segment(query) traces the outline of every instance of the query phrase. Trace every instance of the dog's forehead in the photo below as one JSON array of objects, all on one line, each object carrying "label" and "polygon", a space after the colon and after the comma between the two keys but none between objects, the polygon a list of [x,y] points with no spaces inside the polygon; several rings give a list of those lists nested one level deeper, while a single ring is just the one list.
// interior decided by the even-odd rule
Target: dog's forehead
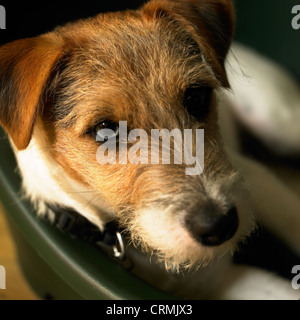
[{"label": "dog's forehead", "polygon": [[152,77],[157,80],[164,76],[165,80],[172,80],[170,76],[176,73],[179,78],[174,84],[180,81],[184,83],[187,81],[199,80],[199,72],[208,73],[212,74],[197,43],[184,27],[176,21],[156,19],[148,20],[134,12],[129,11],[124,13],[107,14],[101,15],[93,20],[93,23],[79,25],[80,36],[72,49],[73,58],[73,66],[76,66],[76,71],[79,72],[81,68],[85,74],[88,68],[92,76],[99,77],[103,74],[102,78],[109,81],[115,74],[120,81],[127,77],[131,77],[137,79],[141,82]]},{"label": "dog's forehead", "polygon": [[99,113],[99,119],[102,113],[112,118],[114,114],[118,114],[119,120],[128,120],[129,113],[133,118],[145,112],[157,114],[157,119],[161,118],[159,111],[164,111],[168,107],[173,109],[181,98],[185,87],[196,83],[208,85],[215,81],[215,77],[207,64],[197,43],[183,27],[173,21],[147,21],[133,15],[116,16],[112,15],[102,16],[94,21],[93,28],[80,35],[81,41],[74,46],[68,61],[68,66],[61,75],[60,84],[62,89],[57,109],[63,120],[83,117],[87,118],[87,111],[95,116]]}]

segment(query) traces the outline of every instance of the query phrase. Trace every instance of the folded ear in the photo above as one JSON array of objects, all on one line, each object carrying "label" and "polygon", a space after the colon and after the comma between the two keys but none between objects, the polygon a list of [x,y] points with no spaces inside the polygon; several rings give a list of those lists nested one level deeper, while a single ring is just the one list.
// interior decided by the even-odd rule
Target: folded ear
[{"label": "folded ear", "polygon": [[57,36],[50,34],[38,37],[19,40],[0,47],[0,123],[5,129],[18,149],[21,150],[27,147],[31,138],[36,117],[43,104],[43,95],[47,82],[56,63],[62,55],[62,46]]},{"label": "folded ear", "polygon": [[225,59],[229,49],[232,40],[234,28],[234,10],[232,0],[152,0],[142,8],[145,16],[149,18],[164,19],[168,18],[177,21],[186,27],[198,44],[204,55],[215,72],[217,77],[225,87],[229,87],[229,85],[224,66]]}]

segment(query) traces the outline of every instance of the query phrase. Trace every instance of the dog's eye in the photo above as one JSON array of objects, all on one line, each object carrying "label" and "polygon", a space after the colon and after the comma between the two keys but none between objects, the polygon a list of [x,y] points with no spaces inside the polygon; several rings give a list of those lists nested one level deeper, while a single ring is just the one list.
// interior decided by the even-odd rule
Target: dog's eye
[{"label": "dog's eye", "polygon": [[116,123],[109,121],[102,121],[96,125],[92,131],[93,135],[95,138],[97,142],[102,142],[113,138],[118,137],[119,133],[119,127]]},{"label": "dog's eye", "polygon": [[187,88],[184,94],[184,99],[183,104],[189,113],[191,115],[199,121],[203,121],[207,115],[209,111],[212,93],[212,88],[203,86],[195,86],[197,85]]}]

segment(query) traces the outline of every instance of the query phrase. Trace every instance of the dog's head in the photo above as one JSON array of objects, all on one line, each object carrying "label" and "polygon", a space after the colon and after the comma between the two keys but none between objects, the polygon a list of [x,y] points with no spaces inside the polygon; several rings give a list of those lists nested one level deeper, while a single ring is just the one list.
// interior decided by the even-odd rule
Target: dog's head
[{"label": "dog's head", "polygon": [[[208,261],[216,255],[233,249],[238,240],[248,232],[251,219],[240,207],[243,191],[239,177],[227,158],[219,131],[217,115],[218,92],[229,87],[224,64],[232,39],[234,19],[232,2],[228,0],[166,0],[160,1],[152,0],[139,10],[99,15],[94,18],[66,25],[39,37],[16,41],[0,48],[0,122],[6,130],[18,150],[25,150],[35,136],[43,135],[43,152],[47,151],[72,179],[96,193],[110,205],[113,215],[131,234],[134,243],[155,252],[169,264],[188,266]],[[101,145],[99,135],[103,129],[111,129],[105,138],[117,142],[119,121],[127,121],[127,130],[142,129],[150,136],[151,129],[193,129],[193,150],[196,143],[195,129],[204,129],[204,171],[199,175],[186,175],[186,168],[191,167],[191,163],[176,164],[174,158],[170,164],[133,163],[99,164],[96,155]],[[134,143],[130,141],[126,147],[128,151],[140,155],[143,146],[132,148]],[[117,148],[117,157],[121,151]]]}]

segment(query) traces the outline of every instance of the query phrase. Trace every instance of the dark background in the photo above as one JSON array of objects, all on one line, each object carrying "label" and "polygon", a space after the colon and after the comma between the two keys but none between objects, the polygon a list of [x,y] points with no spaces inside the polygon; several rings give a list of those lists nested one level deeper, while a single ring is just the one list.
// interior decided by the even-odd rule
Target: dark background
[{"label": "dark background", "polygon": [[[300,4],[300,0],[235,0],[237,20],[236,34],[235,37],[238,41],[245,43],[277,61],[286,67],[300,79],[300,30],[293,30],[291,23],[293,16],[291,12],[293,5]],[[44,32],[51,31],[55,26],[81,18],[95,15],[100,12],[120,10],[139,7],[145,1],[141,0],[130,0],[121,2],[114,0],[107,1],[101,0],[87,0],[79,2],[63,0],[59,2],[51,1],[24,1],[0,0],[0,4],[6,8],[7,18],[7,30],[0,30],[0,45],[16,39],[38,35]]]}]

